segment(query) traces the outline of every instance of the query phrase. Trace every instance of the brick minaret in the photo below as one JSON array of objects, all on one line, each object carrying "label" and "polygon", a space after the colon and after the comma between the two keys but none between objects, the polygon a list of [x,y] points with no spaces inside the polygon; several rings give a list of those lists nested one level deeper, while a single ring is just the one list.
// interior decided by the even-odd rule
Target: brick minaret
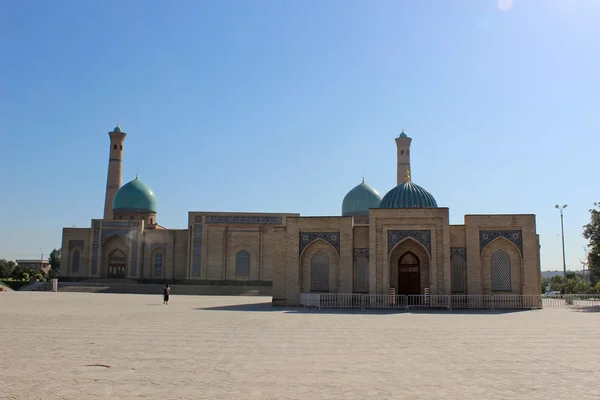
[{"label": "brick minaret", "polygon": [[395,140],[397,147],[397,185],[402,184],[405,180],[405,176],[407,172],[412,177],[412,173],[410,165],[410,147],[412,139],[406,135],[402,127],[402,133]]},{"label": "brick minaret", "polygon": [[119,124],[117,124],[113,131],[109,132],[110,140],[109,165],[108,166],[107,181],[105,201],[104,214],[103,219],[108,220],[113,219],[112,205],[115,194],[122,184],[122,172],[123,146],[126,135],[126,133],[122,131]]}]

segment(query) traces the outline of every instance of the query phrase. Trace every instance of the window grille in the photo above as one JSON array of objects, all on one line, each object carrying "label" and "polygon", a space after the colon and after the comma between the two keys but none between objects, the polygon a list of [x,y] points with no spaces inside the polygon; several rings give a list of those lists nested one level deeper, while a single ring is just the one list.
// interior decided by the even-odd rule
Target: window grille
[{"label": "window grille", "polygon": [[79,250],[77,250],[73,252],[72,259],[72,272],[75,273],[79,273],[80,271],[80,254]]},{"label": "window grille", "polygon": [[491,269],[492,291],[511,291],[511,267],[509,254],[502,250],[498,250],[491,256]]},{"label": "window grille", "polygon": [[329,292],[329,259],[327,255],[319,251],[311,257],[311,292]]},{"label": "window grille", "polygon": [[237,278],[249,278],[250,274],[250,255],[247,250],[242,250],[236,253],[236,263],[235,274]]},{"label": "window grille", "polygon": [[160,277],[163,276],[163,256],[162,252],[158,252],[155,254],[154,261],[154,276]]},{"label": "window grille", "polygon": [[462,255],[458,254],[454,254],[451,259],[451,282],[452,292],[464,292],[465,274],[465,261]]},{"label": "window grille", "polygon": [[368,261],[366,257],[360,256],[356,261],[356,269],[355,274],[356,284],[355,291],[358,293],[368,293]]}]

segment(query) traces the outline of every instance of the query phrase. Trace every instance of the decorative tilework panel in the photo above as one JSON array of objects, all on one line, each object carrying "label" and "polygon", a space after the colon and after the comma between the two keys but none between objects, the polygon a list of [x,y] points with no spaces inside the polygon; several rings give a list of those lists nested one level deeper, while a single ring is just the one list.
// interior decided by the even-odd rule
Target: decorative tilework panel
[{"label": "decorative tilework panel", "polygon": [[69,240],[69,251],[76,247],[84,247],[84,240]]},{"label": "decorative tilework panel", "polygon": [[102,242],[101,240],[102,245],[110,238],[114,236],[118,236],[125,240],[128,244],[132,237],[132,232],[134,232],[135,231],[128,229],[130,228],[116,228],[114,229],[103,229],[102,232]]},{"label": "decorative tilework panel", "polygon": [[151,253],[153,253],[158,249],[163,249],[165,252],[167,248],[167,243],[152,243],[151,246]]},{"label": "decorative tilework panel", "polygon": [[301,255],[305,248],[316,239],[320,239],[324,240],[332,245],[336,250],[339,255],[340,249],[340,232],[301,232],[300,237],[299,254]]},{"label": "decorative tilework panel", "polygon": [[206,223],[209,224],[270,224],[281,225],[283,218],[280,216],[260,216],[242,215],[220,216],[210,215],[206,217]]},{"label": "decorative tilework panel", "polygon": [[194,226],[194,230],[193,253],[193,270],[192,272],[193,276],[200,276],[201,266],[201,259],[202,237],[202,224],[197,222]]},{"label": "decorative tilework panel", "polygon": [[511,291],[511,273],[510,256],[502,250],[498,250],[491,256],[491,269],[492,291]]},{"label": "decorative tilework panel", "polygon": [[315,253],[311,259],[311,292],[329,292],[329,259],[327,255],[320,251]]},{"label": "decorative tilework panel", "polygon": [[353,259],[356,260],[360,257],[362,256],[366,257],[367,261],[369,258],[369,248],[354,248]]},{"label": "decorative tilework panel", "polygon": [[388,255],[395,246],[403,240],[407,238],[411,238],[415,240],[424,246],[427,250],[430,256],[431,254],[431,230],[389,230],[388,233]]},{"label": "decorative tilework panel", "polygon": [[451,252],[451,257],[455,255],[456,254],[458,254],[462,256],[465,261],[466,259],[466,248],[462,247],[452,247],[450,248]]},{"label": "decorative tilework panel", "polygon": [[139,227],[141,222],[137,220],[128,220],[126,221],[103,221],[102,225],[103,229],[110,228],[137,228]]},{"label": "decorative tilework panel", "polygon": [[133,277],[137,277],[137,271],[138,249],[138,231],[133,229],[130,233],[131,241],[132,239],[131,254],[131,263],[130,276]]},{"label": "decorative tilework panel", "polygon": [[93,221],[92,228],[93,226],[93,233],[92,256],[92,260],[91,275],[97,275],[98,259],[99,240],[100,236],[100,221]]},{"label": "decorative tilework panel", "polygon": [[520,251],[522,256],[523,252],[522,235],[522,230],[480,230],[480,252],[482,252],[485,247],[494,240],[498,238],[504,238],[508,240],[514,244]]}]

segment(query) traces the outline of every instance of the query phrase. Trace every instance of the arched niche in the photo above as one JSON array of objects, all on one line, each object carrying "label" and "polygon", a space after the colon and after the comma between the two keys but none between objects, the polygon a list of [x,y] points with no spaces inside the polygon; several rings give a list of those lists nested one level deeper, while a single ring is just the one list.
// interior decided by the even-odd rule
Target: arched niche
[{"label": "arched niche", "polygon": [[[481,258],[482,266],[482,286],[484,294],[496,293],[501,294],[505,293],[522,294],[522,259],[520,251],[512,242],[504,238],[497,238],[488,244],[483,250]],[[510,267],[509,273],[510,287],[508,290],[496,290],[492,286],[492,264],[493,258],[497,269],[499,262],[505,262],[506,259],[502,253],[506,254]]]},{"label": "arched niche", "polygon": [[101,276],[106,277],[124,278],[129,276],[129,253],[126,240],[119,236],[115,235],[107,239],[102,246],[102,265]]},{"label": "arched niche", "polygon": [[399,283],[400,274],[399,265],[402,258],[407,257],[406,259],[408,266],[408,257],[414,257],[418,262],[418,270],[420,283],[419,294],[423,294],[424,288],[431,288],[430,275],[430,259],[428,251],[418,242],[412,238],[406,238],[396,245],[391,251],[389,259],[389,278],[388,287],[392,287],[395,288],[398,294],[405,294],[399,292],[400,288]]},{"label": "arched niche", "polygon": [[305,249],[302,254],[300,266],[300,273],[301,293],[307,293],[311,292],[311,282],[313,266],[313,261],[319,261],[313,258],[315,254],[320,253],[327,257],[327,261],[329,269],[328,273],[329,283],[328,291],[332,293],[337,293],[338,289],[338,276],[339,256],[336,249],[329,243],[321,239],[317,239],[309,244]]}]

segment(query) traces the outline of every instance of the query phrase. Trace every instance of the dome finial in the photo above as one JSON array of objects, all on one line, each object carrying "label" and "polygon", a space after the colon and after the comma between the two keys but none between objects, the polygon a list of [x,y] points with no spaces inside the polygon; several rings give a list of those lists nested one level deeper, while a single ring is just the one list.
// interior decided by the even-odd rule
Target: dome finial
[{"label": "dome finial", "polygon": [[407,166],[405,173],[405,180],[406,182],[410,182],[411,180],[410,172],[408,167]]},{"label": "dome finial", "polygon": [[364,178],[364,174],[363,172],[362,179],[362,183],[364,183],[365,182]]},{"label": "dome finial", "polygon": [[404,127],[402,127],[402,132],[400,133],[405,133]]},{"label": "dome finial", "polygon": [[134,179],[138,180],[139,178],[139,168],[136,172],[136,178]]}]

